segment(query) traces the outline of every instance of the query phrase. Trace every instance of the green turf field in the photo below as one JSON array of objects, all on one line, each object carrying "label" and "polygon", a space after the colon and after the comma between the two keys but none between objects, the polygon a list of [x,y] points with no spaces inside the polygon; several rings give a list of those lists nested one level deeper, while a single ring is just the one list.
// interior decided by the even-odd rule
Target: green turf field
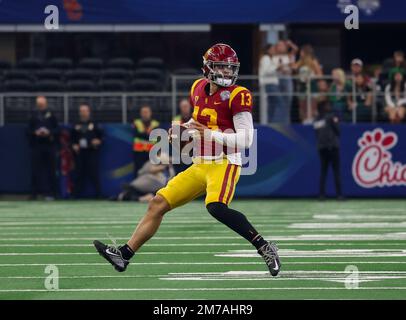
[{"label": "green turf field", "polygon": [[[244,212],[264,236],[277,242],[283,264],[281,274],[276,278],[271,278],[263,261],[248,243],[216,221],[207,213],[201,201],[194,202],[167,214],[159,232],[135,257],[125,273],[118,273],[96,253],[92,245],[93,238],[110,242],[110,237],[122,243],[131,235],[134,226],[146,208],[146,204],[81,201],[67,202],[0,202],[0,299],[406,299],[406,200],[350,200],[345,202],[304,200],[235,200],[231,206]],[[50,264],[59,267],[59,290],[50,291],[45,288],[46,268]],[[359,269],[358,276],[347,269],[351,264]],[[358,289],[345,288],[355,286],[358,277]]]}]

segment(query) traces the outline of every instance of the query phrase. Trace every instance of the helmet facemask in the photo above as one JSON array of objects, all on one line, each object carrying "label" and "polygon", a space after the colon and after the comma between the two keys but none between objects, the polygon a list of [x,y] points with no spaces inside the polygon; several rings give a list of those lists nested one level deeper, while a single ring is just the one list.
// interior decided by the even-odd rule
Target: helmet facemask
[{"label": "helmet facemask", "polygon": [[204,66],[203,70],[205,77],[212,81],[216,84],[223,87],[228,87],[234,85],[237,81],[240,63],[217,62],[204,59]]}]

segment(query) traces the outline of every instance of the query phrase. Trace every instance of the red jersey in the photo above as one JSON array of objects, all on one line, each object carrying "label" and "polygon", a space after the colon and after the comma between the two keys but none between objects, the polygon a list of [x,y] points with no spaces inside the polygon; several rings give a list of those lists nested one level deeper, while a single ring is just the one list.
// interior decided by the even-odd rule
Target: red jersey
[{"label": "red jersey", "polygon": [[[235,132],[233,121],[233,116],[240,112],[251,112],[252,108],[252,95],[250,91],[244,87],[236,85],[228,87],[221,87],[212,95],[209,94],[209,81],[204,78],[195,81],[190,92],[190,102],[194,109],[193,114],[193,119],[198,122],[206,126],[212,130],[231,131]],[[214,150],[214,142],[211,142],[211,148],[205,143],[200,155],[209,156],[218,156],[219,152]],[[225,147],[220,149],[226,154],[234,153],[238,150],[226,150],[230,148]],[[207,152],[210,148],[212,151]]]}]

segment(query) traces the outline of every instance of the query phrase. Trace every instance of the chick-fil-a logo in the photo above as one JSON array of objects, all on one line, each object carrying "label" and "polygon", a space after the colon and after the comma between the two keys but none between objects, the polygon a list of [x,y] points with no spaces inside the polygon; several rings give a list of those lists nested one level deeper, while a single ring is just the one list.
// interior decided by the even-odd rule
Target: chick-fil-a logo
[{"label": "chick-fil-a logo", "polygon": [[365,188],[399,186],[406,185],[406,165],[393,161],[390,149],[394,147],[398,141],[398,137],[396,133],[392,132],[385,132],[380,128],[370,131],[364,132],[363,136],[357,141],[360,148],[355,157],[353,162],[352,169],[353,176],[357,184]]}]

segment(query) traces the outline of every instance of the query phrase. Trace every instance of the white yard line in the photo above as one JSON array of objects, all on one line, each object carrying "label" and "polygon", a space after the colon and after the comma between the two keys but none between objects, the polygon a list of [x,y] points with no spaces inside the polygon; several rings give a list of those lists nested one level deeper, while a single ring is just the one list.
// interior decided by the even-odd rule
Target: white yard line
[{"label": "white yard line", "polygon": [[[154,278],[180,276],[178,277],[193,275],[189,273],[171,273],[167,274],[157,274],[153,275],[149,274],[141,275],[90,275],[68,276],[59,276],[60,279],[75,279],[112,278],[116,279],[137,278]],[[294,271],[284,271],[280,274],[285,278],[277,277],[271,279],[276,280],[280,279],[287,280],[309,279],[311,278],[288,278],[289,276],[304,275],[302,276],[313,275],[317,275],[321,274],[326,275],[348,275],[348,273],[344,271],[326,271],[296,270]],[[269,272],[265,271],[231,271],[223,273],[215,272],[194,273],[195,276],[225,275],[238,276],[266,276],[269,280]],[[363,275],[367,275],[371,274],[376,275],[405,275],[406,278],[406,271],[360,271],[359,274]],[[42,276],[0,276],[0,279],[44,279],[46,275]],[[329,278],[318,278],[316,279],[327,279]],[[249,279],[255,279],[254,277]]]},{"label": "white yard line", "polygon": [[[305,261],[299,262],[285,262],[284,265],[322,265],[326,264],[328,265],[343,264],[348,265],[353,264],[357,265],[364,264],[406,264],[406,261]],[[134,265],[264,265],[263,261],[254,262],[252,261],[247,261],[245,262],[135,262]],[[1,263],[0,267],[15,267],[38,266],[47,266],[51,263]],[[54,265],[59,266],[111,266],[105,262],[103,263],[54,263]]]},{"label": "white yard line", "polygon": [[[406,240],[406,232],[391,232],[393,233],[377,234],[304,234],[292,236],[265,235],[264,238],[279,241],[317,241],[324,240],[331,241],[335,240],[344,241],[369,240]],[[94,237],[26,237],[22,238],[15,237],[11,238],[0,238],[0,241],[74,241],[85,240],[90,241],[94,240]],[[238,236],[170,236],[166,237],[157,235],[152,239],[157,240],[228,240],[226,239],[242,240],[242,238]],[[115,240],[128,240],[128,237],[116,237]]]},{"label": "white yard line", "polygon": [[406,221],[401,221],[399,222],[382,222],[372,223],[368,222],[366,223],[340,223],[293,223],[288,226],[289,229],[324,229],[322,230],[331,229],[374,229],[397,228],[406,228]]},{"label": "white yard line", "polygon": [[[77,255],[81,256],[82,255],[99,255],[96,251],[94,252],[54,252],[50,253],[48,252],[40,253],[36,252],[34,253],[0,253],[0,256],[55,256],[57,255],[62,256]],[[161,252],[157,251],[159,252],[137,252],[137,255],[175,255],[179,254],[183,255],[183,254],[187,255],[202,254],[216,254],[216,252],[210,251],[205,252],[201,251],[180,252],[176,251],[170,252]]]},{"label": "white yard line", "polygon": [[[278,242],[278,246],[290,247],[301,246],[327,246],[325,247],[334,246],[352,246],[350,247],[365,246],[379,247],[386,246],[399,246],[406,247],[406,243],[403,241],[387,243],[382,243],[378,242],[372,243],[362,243],[352,242],[344,243],[340,242],[340,243],[335,242],[331,243],[317,243],[309,241],[310,242]],[[234,246],[247,247],[251,245],[248,243],[244,244],[238,243],[172,243],[164,243],[160,244],[154,243],[148,243],[145,247],[203,247],[207,246],[212,247],[221,247],[224,249],[225,247]],[[45,244],[28,244],[2,243],[1,245],[4,247],[86,247],[93,248],[93,244],[89,243],[85,244],[78,244],[74,243],[70,244],[53,243]]]},{"label": "white yard line", "polygon": [[[51,294],[61,292],[101,292],[134,291],[256,291],[295,290],[307,291],[310,290],[349,290],[343,286],[338,287],[271,287],[264,287],[252,288],[248,287],[238,288],[212,288],[214,287],[206,288],[90,288],[68,289],[49,290],[45,289],[0,289],[0,293],[2,292],[6,293],[15,292],[47,292]],[[406,287],[360,287],[356,290],[373,290],[377,291],[382,290],[406,290]]]}]

